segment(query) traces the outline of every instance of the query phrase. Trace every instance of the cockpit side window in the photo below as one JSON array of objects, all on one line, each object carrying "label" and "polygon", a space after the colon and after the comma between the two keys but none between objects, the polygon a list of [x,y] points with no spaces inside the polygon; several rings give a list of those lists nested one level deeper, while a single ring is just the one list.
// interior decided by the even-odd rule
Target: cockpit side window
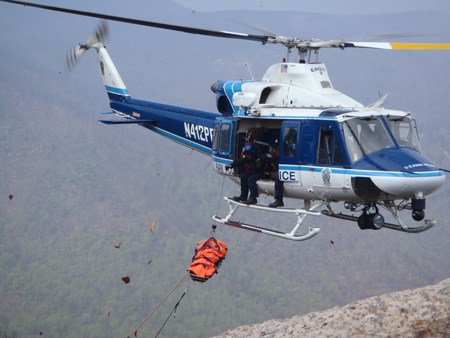
[{"label": "cockpit side window", "polygon": [[406,147],[411,148],[421,153],[421,150],[417,130],[415,126],[415,120],[411,119],[408,117],[390,117],[388,120],[389,127],[397,142],[400,147]]}]

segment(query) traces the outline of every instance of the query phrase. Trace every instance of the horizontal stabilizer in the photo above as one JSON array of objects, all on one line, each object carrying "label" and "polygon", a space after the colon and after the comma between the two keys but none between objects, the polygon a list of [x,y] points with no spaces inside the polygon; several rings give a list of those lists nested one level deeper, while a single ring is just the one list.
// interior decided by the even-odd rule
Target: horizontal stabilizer
[{"label": "horizontal stabilizer", "polygon": [[137,119],[133,119],[131,120],[98,120],[101,122],[105,124],[111,125],[122,124],[154,124],[157,122],[154,120],[145,120]]}]

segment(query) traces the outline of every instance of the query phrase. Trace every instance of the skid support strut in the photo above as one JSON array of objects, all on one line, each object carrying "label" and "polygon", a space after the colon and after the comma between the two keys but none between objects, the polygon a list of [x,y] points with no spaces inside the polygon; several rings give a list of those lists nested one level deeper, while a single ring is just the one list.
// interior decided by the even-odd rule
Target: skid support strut
[{"label": "skid support strut", "polygon": [[[213,216],[213,220],[219,223],[243,229],[257,232],[290,240],[301,241],[309,239],[316,235],[320,230],[321,228],[309,227],[307,232],[303,234],[296,234],[299,228],[307,216],[320,216],[322,213],[316,210],[325,204],[321,202],[307,209],[281,208],[272,208],[256,204],[250,205],[244,204],[233,200],[227,197],[223,198],[229,203],[229,212],[226,217],[222,218],[216,215]],[[242,207],[278,213],[286,213],[295,214],[297,217],[297,222],[290,232],[284,232],[273,229],[258,226],[231,220],[232,217],[239,207]]]}]

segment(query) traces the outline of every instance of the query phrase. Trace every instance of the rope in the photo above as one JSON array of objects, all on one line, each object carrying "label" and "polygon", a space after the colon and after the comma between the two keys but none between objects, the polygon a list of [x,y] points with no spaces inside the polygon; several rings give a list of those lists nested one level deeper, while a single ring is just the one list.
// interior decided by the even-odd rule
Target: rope
[{"label": "rope", "polygon": [[169,315],[156,335],[155,338],[157,338],[170,318],[171,318],[172,314],[174,314],[176,312],[177,308],[179,305],[181,301],[186,294],[187,290],[182,294],[182,295]]},{"label": "rope", "polygon": [[[148,314],[138,327],[134,330],[133,335],[135,337],[137,337],[137,333],[138,331],[150,318],[159,308],[180,286],[190,274],[189,275],[189,271],[177,284],[165,297],[152,311]],[[129,338],[130,336],[126,337]]]}]

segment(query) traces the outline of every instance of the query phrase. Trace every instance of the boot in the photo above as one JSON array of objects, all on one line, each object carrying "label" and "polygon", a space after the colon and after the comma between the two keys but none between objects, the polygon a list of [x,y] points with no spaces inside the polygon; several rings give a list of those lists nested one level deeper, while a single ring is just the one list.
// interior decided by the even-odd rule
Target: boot
[{"label": "boot", "polygon": [[244,198],[240,196],[235,196],[231,198],[233,199],[232,200],[239,202],[242,202],[246,200],[248,198]]},{"label": "boot", "polygon": [[269,204],[269,207],[273,208],[282,207],[284,206],[284,204],[282,200],[280,199],[275,199],[275,201],[274,202]]},{"label": "boot", "polygon": [[250,197],[248,200],[241,202],[248,205],[252,204],[256,204],[257,202],[257,201],[256,197]]}]

